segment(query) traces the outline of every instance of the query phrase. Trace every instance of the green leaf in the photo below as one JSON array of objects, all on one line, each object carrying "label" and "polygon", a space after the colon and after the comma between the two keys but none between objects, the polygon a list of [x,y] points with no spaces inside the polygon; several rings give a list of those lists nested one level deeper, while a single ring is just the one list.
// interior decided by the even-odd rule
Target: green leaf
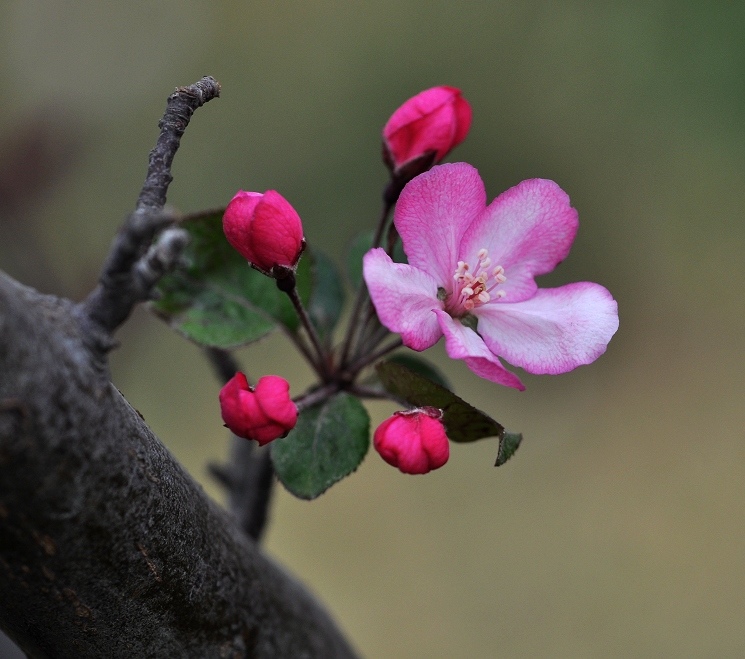
[{"label": "green leaf", "polygon": [[338,269],[332,260],[322,251],[314,249],[311,253],[313,286],[308,308],[308,313],[322,340],[330,339],[341,314],[344,305],[345,295]]},{"label": "green leaf", "polygon": [[379,377],[388,392],[416,407],[430,406],[444,410],[443,422],[449,439],[455,442],[471,442],[482,438],[495,436],[502,440],[505,431],[503,426],[484,413],[470,405],[447,389],[400,364],[389,360],[378,363],[376,367]]},{"label": "green leaf", "polygon": [[505,431],[503,436],[500,440],[498,454],[495,464],[497,467],[501,466],[514,455],[522,440],[522,434]]},{"label": "green leaf", "polygon": [[189,303],[171,315],[159,313],[174,329],[187,338],[201,345],[230,349],[255,341],[274,329],[275,323],[244,303],[226,299],[208,290],[204,290]]},{"label": "green leaf", "polygon": [[[222,209],[185,217],[179,225],[189,233],[190,241],[183,255],[184,264],[162,278],[158,285],[159,299],[150,305],[150,309],[177,331],[198,344],[224,348],[234,348],[257,340],[275,328],[277,321],[293,332],[299,327],[299,321],[287,296],[278,290],[274,280],[256,271],[229,245],[222,231]],[[309,259],[301,259],[297,276],[300,295],[306,302],[310,295],[311,276]]]},{"label": "green leaf", "polygon": [[271,444],[271,456],[276,474],[287,490],[302,499],[315,499],[332,485],[357,469],[369,447],[369,417],[364,407],[356,397],[342,392],[322,403],[302,411],[294,429],[284,438],[276,440]]},{"label": "green leaf", "polygon": [[446,378],[437,368],[427,361],[416,356],[406,353],[399,353],[389,357],[387,361],[395,363],[403,366],[417,374],[449,390],[450,386]]}]

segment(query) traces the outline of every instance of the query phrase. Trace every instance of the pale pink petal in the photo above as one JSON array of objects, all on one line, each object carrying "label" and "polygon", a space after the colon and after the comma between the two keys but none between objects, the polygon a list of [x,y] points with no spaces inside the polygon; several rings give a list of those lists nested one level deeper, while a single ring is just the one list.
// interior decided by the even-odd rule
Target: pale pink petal
[{"label": "pale pink petal", "polygon": [[577,211],[571,207],[568,195],[553,181],[542,179],[530,179],[522,182],[498,196],[469,227],[463,238],[458,256],[459,260],[474,263],[479,249],[487,248],[493,266],[500,265],[504,267],[507,280],[499,289],[505,292],[504,302],[518,302],[532,296],[537,288],[533,277],[552,271],[568,254],[578,228]]},{"label": "pale pink petal", "polygon": [[478,376],[500,384],[521,390],[526,389],[518,377],[504,368],[496,355],[490,351],[480,336],[472,330],[464,326],[444,311],[437,310],[436,312],[439,323],[446,340],[446,350],[449,356],[454,359],[463,359],[468,367]]},{"label": "pale pink petal", "polygon": [[618,327],[617,303],[605,288],[595,283],[581,282],[550,289],[539,289],[534,297],[517,303],[499,302],[485,304],[474,311],[478,321],[478,331],[491,351],[515,365],[535,374],[555,374],[567,372],[581,365],[590,363],[601,355]]},{"label": "pale pink petal", "polygon": [[465,163],[455,163],[437,166],[411,180],[403,190],[396,206],[394,220],[410,265],[430,274],[438,282],[438,286],[449,286],[457,265],[458,246],[467,227],[485,208],[486,197],[483,183],[476,169]]},{"label": "pale pink petal", "polygon": [[394,263],[382,248],[376,248],[367,252],[363,258],[363,274],[372,300],[381,323],[390,330],[401,335],[404,345],[418,351],[424,350],[435,344],[443,336],[433,310],[442,307],[442,302],[437,299],[437,282],[426,273],[405,264]]}]

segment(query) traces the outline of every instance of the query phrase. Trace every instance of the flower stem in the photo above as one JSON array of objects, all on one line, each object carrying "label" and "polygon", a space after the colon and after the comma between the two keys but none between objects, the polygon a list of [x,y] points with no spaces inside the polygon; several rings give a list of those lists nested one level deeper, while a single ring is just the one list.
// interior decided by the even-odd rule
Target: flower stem
[{"label": "flower stem", "polygon": [[381,325],[377,318],[376,313],[372,304],[367,304],[364,309],[360,320],[361,331],[357,334],[355,343],[351,351],[350,362],[354,362],[368,352],[373,349],[390,333],[388,329]]},{"label": "flower stem", "polygon": [[349,390],[349,392],[357,396],[364,398],[378,399],[395,400],[390,393],[376,389],[359,385],[354,385]]},{"label": "flower stem", "polygon": [[310,392],[301,396],[293,401],[296,405],[299,412],[327,399],[339,391],[340,388],[338,383],[329,383]]},{"label": "flower stem", "polygon": [[[340,363],[343,367],[349,356],[350,350],[358,333],[366,322],[364,316],[360,316],[365,302],[369,302],[369,296],[366,284],[363,279],[358,289],[353,309],[340,355]],[[372,241],[371,248],[378,247],[387,223],[388,216],[392,207],[395,203],[395,199],[388,192],[388,187],[383,196],[383,204],[375,234]]]},{"label": "flower stem", "polygon": [[316,353],[316,359],[301,341],[299,337],[296,337],[295,343],[314,368],[323,381],[327,381],[329,373],[329,366],[326,352],[323,348],[317,333],[300,298],[295,282],[294,277],[292,277],[291,287],[284,284],[280,285],[280,280],[277,281],[278,287],[288,295]]},{"label": "flower stem", "polygon": [[323,378],[323,370],[321,366],[322,362],[319,357],[315,356],[306,342],[303,337],[288,329],[287,328],[286,334],[294,344],[319,377]]},{"label": "flower stem", "polygon": [[349,365],[348,369],[350,372],[355,374],[367,366],[373,363],[387,354],[403,346],[403,341],[399,338],[386,346],[382,347],[376,351],[363,355],[358,359]]}]

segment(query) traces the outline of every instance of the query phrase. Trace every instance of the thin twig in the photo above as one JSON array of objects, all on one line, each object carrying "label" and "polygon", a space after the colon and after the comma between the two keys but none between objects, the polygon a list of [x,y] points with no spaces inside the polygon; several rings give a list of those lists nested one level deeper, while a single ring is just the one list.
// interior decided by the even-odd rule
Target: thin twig
[{"label": "thin twig", "polygon": [[159,123],[160,134],[156,144],[149,157],[149,165],[147,175],[139,196],[137,206],[138,210],[150,209],[155,210],[161,209],[165,204],[167,191],[172,180],[171,167],[175,154],[179,148],[180,142],[194,112],[200,107],[220,95],[220,85],[213,77],[207,76],[192,85],[178,88],[169,96],[165,113]]},{"label": "thin twig", "polygon": [[120,230],[112,245],[97,286],[77,309],[83,319],[91,322],[106,334],[111,334],[129,315],[136,304],[150,298],[155,284],[164,273],[174,266],[185,244],[185,234],[170,233],[168,239],[158,243],[159,247],[150,248],[156,235],[175,221],[177,217],[173,212],[163,212],[168,188],[172,180],[171,166],[182,136],[195,110],[219,95],[220,86],[212,77],[205,77],[193,85],[179,88],[168,98],[166,110],[159,124],[160,133],[154,149],[150,153],[148,171],[134,211]]}]

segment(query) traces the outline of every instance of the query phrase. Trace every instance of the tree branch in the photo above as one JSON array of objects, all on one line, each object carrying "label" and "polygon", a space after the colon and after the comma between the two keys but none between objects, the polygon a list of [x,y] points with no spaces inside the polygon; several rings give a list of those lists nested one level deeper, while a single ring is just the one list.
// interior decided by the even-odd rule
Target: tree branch
[{"label": "tree branch", "polygon": [[[213,78],[208,76],[189,86],[179,88],[168,98],[165,112],[159,124],[160,134],[155,146],[150,154],[148,171],[137,201],[136,209],[129,217],[115,239],[105,264],[97,287],[80,306],[81,317],[95,324],[103,335],[110,334],[127,318],[136,304],[150,298],[154,286],[162,274],[173,266],[186,242],[186,234],[180,231],[167,233],[154,249],[150,247],[154,237],[178,218],[173,213],[163,212],[168,188],[172,180],[171,166],[182,136],[194,112],[205,103],[219,96],[221,85]],[[105,353],[114,343],[105,340],[105,336],[99,336],[99,349]]]},{"label": "tree branch", "polygon": [[219,93],[219,85],[211,77],[171,94],[138,204],[114,242],[96,290],[80,305],[24,287],[0,271],[0,627],[32,657],[243,657],[353,657],[353,651],[322,608],[307,591],[260,552],[224,511],[209,500],[108,380],[107,351],[114,345],[110,335],[126,318],[135,304],[149,297],[158,278],[178,260],[184,236],[178,229],[163,231],[174,219],[163,211],[173,157],[193,111]]},{"label": "tree branch", "polygon": [[161,132],[156,144],[149,157],[149,166],[146,178],[139,196],[137,206],[137,210],[160,210],[165,205],[167,190],[172,180],[171,167],[175,154],[179,147],[181,138],[187,127],[194,112],[204,104],[219,96],[221,88],[219,83],[212,76],[206,76],[192,85],[177,88],[168,98],[166,110],[159,124]]},{"label": "tree branch", "polygon": [[90,350],[86,328],[71,302],[39,294],[0,274],[0,590],[0,626],[32,657],[169,656],[350,657],[354,654],[328,616],[305,590],[262,554],[188,476],[111,384],[102,382],[95,353]]}]

